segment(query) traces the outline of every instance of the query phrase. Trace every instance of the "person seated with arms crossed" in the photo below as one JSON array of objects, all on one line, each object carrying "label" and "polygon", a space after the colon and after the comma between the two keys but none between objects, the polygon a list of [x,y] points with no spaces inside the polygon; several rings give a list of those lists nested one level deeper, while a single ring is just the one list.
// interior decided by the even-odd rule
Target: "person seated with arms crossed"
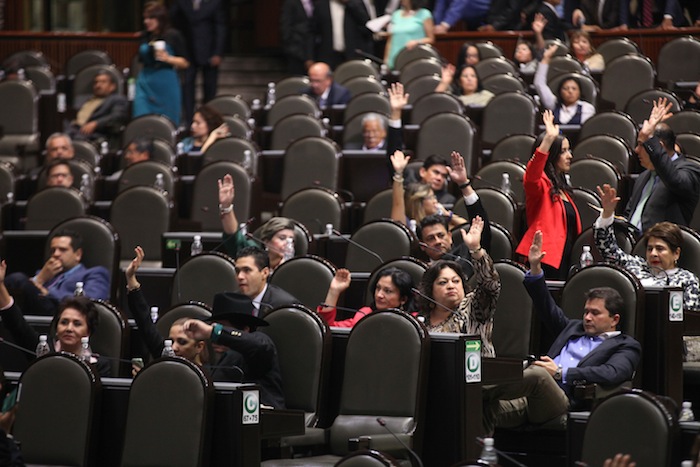
[{"label": "person seated with arms crossed", "polygon": [[[217,293],[213,300],[212,315],[213,326],[197,320],[182,318],[175,321],[169,331],[169,337],[173,342],[173,350],[175,354],[207,369],[212,381],[243,382],[259,384],[261,388],[261,400],[264,405],[276,408],[285,408],[277,351],[273,341],[266,334],[255,331],[258,326],[267,326],[268,322],[254,316],[255,309],[250,299],[240,293]],[[127,283],[129,308],[137,322],[142,337],[153,357],[157,358],[161,355],[164,345],[164,339],[158,332],[150,318],[149,307],[141,290],[141,286],[136,277],[136,273],[146,255],[141,247],[135,247],[136,255],[125,272]],[[211,338],[215,353],[215,365],[208,365],[205,340]],[[200,328],[210,330],[204,334],[196,332]],[[212,337],[212,328],[219,333]]]},{"label": "person seated with arms crossed", "polygon": [[351,318],[343,320],[336,320],[336,307],[340,295],[351,285],[351,274],[349,270],[342,268],[337,270],[328,290],[325,302],[317,307],[317,312],[329,326],[340,327],[352,327],[361,319],[372,312],[396,309],[413,314],[417,311],[413,297],[414,282],[412,276],[402,269],[391,267],[383,270],[378,273],[371,289],[375,291],[371,305],[360,308]]},{"label": "person seated with arms crossed", "polygon": [[484,226],[483,220],[479,217],[474,217],[469,232],[462,231],[462,238],[469,251],[475,273],[476,285],[473,290],[466,292],[467,281],[460,265],[456,261],[442,260],[437,261],[424,273],[419,288],[419,302],[420,308],[419,319],[423,320],[429,332],[455,332],[481,336],[483,357],[496,357],[492,340],[494,316],[501,289],[500,278],[489,255],[481,246],[481,236]]},{"label": "person seated with arms crossed", "polygon": [[[57,306],[57,310],[51,324],[51,329],[55,329],[55,341],[48,346],[55,352],[65,351],[80,357],[82,348],[81,338],[89,337],[96,331],[98,324],[98,312],[94,303],[86,297],[75,297],[71,294],[65,297]],[[39,333],[26,321],[22,310],[6,287],[6,276],[7,264],[3,259],[0,263],[0,318],[12,337],[18,345],[31,352],[35,351],[40,339]],[[90,359],[90,364],[95,365],[97,372],[102,376],[111,376],[111,362],[105,357],[92,353]],[[27,313],[36,313],[32,308],[24,308]]]},{"label": "person seated with arms crossed", "polygon": [[74,139],[84,139],[94,141],[104,140],[117,135],[127,120],[128,101],[125,97],[117,92],[117,84],[113,76],[107,71],[103,70],[97,72],[93,80],[93,95],[80,106],[75,119],[68,126],[67,132]]},{"label": "person seated with arms crossed", "polygon": [[543,236],[542,231],[536,231],[528,255],[530,268],[523,282],[543,323],[556,337],[547,353],[524,370],[522,380],[516,382],[496,385],[484,389],[484,426],[488,433],[492,433],[495,427],[513,428],[528,423],[537,425],[545,423],[567,413],[572,408],[576,408],[579,402],[573,398],[573,388],[580,382],[593,383],[607,387],[614,387],[631,380],[640,362],[641,346],[635,339],[617,330],[625,310],[623,299],[617,291],[607,286],[588,290],[582,319],[569,319],[554,301],[547,287],[541,262],[546,253],[542,250]]},{"label": "person seated with arms crossed", "polygon": [[82,245],[83,239],[79,233],[69,230],[62,230],[55,233],[50,240],[50,256],[42,267],[31,279],[24,273],[16,272],[7,276],[5,283],[14,297],[19,300],[21,307],[33,314],[53,316],[59,308],[59,302],[65,298],[73,296],[78,282],[82,282],[84,294],[88,298],[108,300],[110,293],[110,280],[108,270],[102,266],[88,268],[81,263],[83,252]]}]

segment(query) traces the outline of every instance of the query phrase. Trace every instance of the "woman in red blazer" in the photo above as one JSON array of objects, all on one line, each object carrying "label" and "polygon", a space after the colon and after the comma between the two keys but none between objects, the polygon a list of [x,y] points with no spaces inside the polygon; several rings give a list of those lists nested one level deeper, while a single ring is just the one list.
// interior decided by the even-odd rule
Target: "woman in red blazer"
[{"label": "woman in red blazer", "polygon": [[553,112],[546,110],[543,115],[545,130],[536,140],[534,154],[528,163],[524,179],[524,185],[526,197],[526,211],[528,228],[517,249],[517,253],[526,256],[536,231],[541,230],[543,234],[543,250],[548,254],[542,261],[547,277],[565,279],[569,269],[569,258],[574,241],[581,231],[581,223],[579,214],[573,201],[571,189],[564,175],[569,172],[572,157],[569,140],[559,134],[559,126],[554,124]]}]

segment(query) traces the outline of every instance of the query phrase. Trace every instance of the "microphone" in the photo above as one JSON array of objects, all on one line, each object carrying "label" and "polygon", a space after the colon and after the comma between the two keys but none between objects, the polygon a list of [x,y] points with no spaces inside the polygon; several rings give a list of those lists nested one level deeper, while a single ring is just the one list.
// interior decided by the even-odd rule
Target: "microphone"
[{"label": "microphone", "polygon": [[419,242],[419,246],[426,249],[436,252],[441,253],[443,257],[447,257],[448,259],[452,259],[456,261],[463,261],[468,264],[474,269],[473,263],[468,259],[456,254],[449,252],[442,252],[444,251],[429,245],[424,242]]},{"label": "microphone", "polygon": [[332,230],[333,235],[335,235],[354,246],[378,259],[381,264],[385,262],[380,255],[366,247],[362,245],[348,237],[343,236],[340,232],[335,229]]},{"label": "microphone", "polygon": [[209,251],[218,251],[223,246],[230,240],[236,236],[240,231],[248,227],[248,225],[254,221],[256,217],[251,217],[244,222],[240,224],[238,228],[230,235],[224,240]]},{"label": "microphone", "polygon": [[[497,454],[500,457],[504,458],[510,462],[514,465],[518,467],[527,467],[526,465],[519,462],[511,456],[500,450],[495,448],[495,446],[494,445],[494,450]],[[476,437],[477,444],[478,444],[483,447],[484,443],[484,438],[480,437]]]},{"label": "microphone", "polygon": [[343,307],[335,305],[331,305],[326,303],[321,303],[320,302],[319,307],[324,308],[334,308],[337,310],[358,313],[358,312],[366,316],[368,313],[365,312],[359,309],[356,309],[347,307]]},{"label": "microphone", "polygon": [[385,420],[380,417],[376,418],[377,423],[381,426],[398,441],[409,454],[416,462],[419,467],[423,467],[423,463],[419,456],[398,437],[387,425]]},{"label": "microphone", "polygon": [[2,343],[10,347],[14,348],[30,355],[36,357],[36,353],[32,351],[20,346],[8,341],[3,338],[0,337],[0,343]]},{"label": "microphone", "polygon": [[415,287],[411,289],[412,292],[434,304],[453,314],[457,314],[455,311],[440,303],[429,297],[421,292],[416,288]]},{"label": "microphone", "polygon": [[274,247],[267,245],[264,241],[250,233],[246,233],[245,236],[261,245],[264,249],[270,250],[282,256],[284,256],[284,252]]},{"label": "microphone", "polygon": [[[490,181],[478,175],[476,175],[472,177],[472,178],[484,183],[484,184],[502,191],[502,187],[501,186]],[[524,180],[520,177],[514,179],[515,182],[521,182]]]},{"label": "microphone", "polygon": [[[661,272],[665,275],[666,279],[666,285],[668,286],[672,285],[670,283],[670,278],[669,274],[665,270],[660,267],[651,265],[647,263],[648,266],[652,271],[657,270]],[[657,275],[655,274],[654,274],[655,276]]]}]

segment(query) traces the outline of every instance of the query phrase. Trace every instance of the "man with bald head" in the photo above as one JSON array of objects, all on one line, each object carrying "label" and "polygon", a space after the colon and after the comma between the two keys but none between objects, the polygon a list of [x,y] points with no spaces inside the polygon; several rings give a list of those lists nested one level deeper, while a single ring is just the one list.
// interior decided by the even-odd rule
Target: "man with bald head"
[{"label": "man with bald head", "polygon": [[642,125],[635,150],[641,164],[646,170],[640,174],[634,185],[633,191],[624,213],[625,217],[642,232],[659,222],[666,221],[688,226],[692,218],[694,210],[700,196],[700,167],[675,151],[675,134],[667,124],[661,121],[668,117],[671,104],[663,98],[654,102],[650,116]]},{"label": "man with bald head", "polygon": [[302,94],[308,95],[317,101],[320,108],[326,108],[334,105],[347,104],[351,97],[350,91],[346,88],[338,84],[333,81],[333,74],[328,64],[321,62],[316,62],[309,67],[308,74],[310,83],[310,87],[303,89]]}]

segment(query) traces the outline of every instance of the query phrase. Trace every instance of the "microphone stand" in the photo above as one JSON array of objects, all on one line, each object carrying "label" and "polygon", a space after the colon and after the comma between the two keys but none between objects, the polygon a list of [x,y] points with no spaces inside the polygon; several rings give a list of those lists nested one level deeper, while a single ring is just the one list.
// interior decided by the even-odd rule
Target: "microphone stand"
[{"label": "microphone stand", "polygon": [[335,229],[332,230],[333,235],[335,235],[354,246],[378,259],[381,265],[385,262],[381,256],[375,252],[353,240],[344,236],[338,231]]},{"label": "microphone stand", "polygon": [[376,418],[377,423],[381,426],[390,434],[394,437],[416,462],[419,467],[423,467],[423,463],[419,456],[398,437],[387,425],[385,420],[380,417]]}]

